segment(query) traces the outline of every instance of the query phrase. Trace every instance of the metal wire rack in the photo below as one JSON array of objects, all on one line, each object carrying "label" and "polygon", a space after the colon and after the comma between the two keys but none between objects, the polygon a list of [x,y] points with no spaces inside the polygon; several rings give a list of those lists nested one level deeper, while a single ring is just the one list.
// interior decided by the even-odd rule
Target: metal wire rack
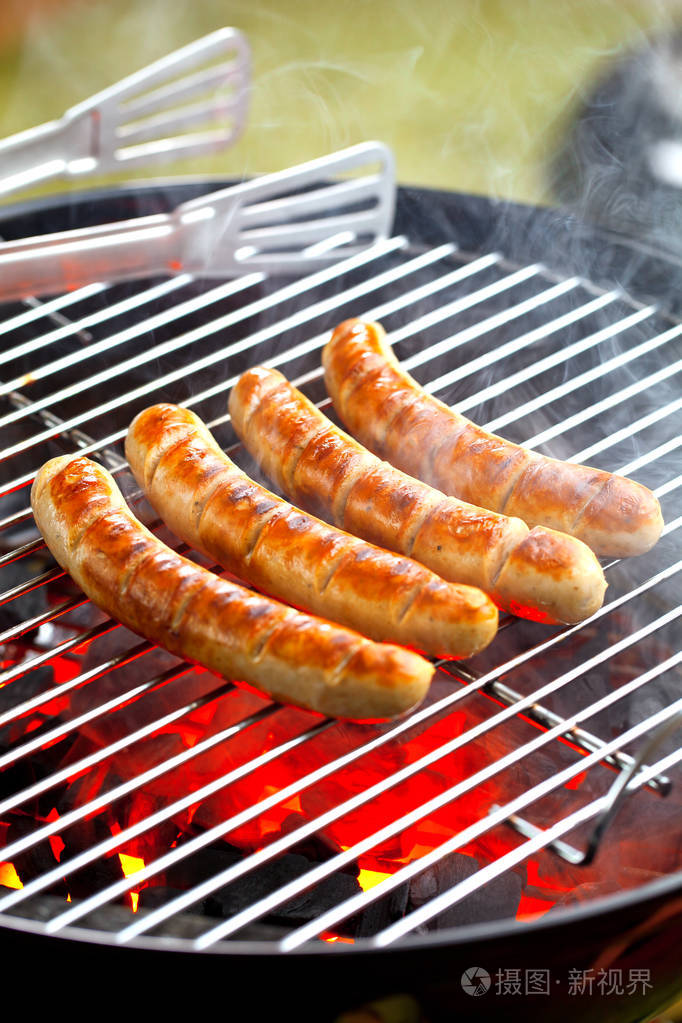
[{"label": "metal wire rack", "polygon": [[[3,670],[0,676],[0,820],[5,838],[0,858],[16,872],[0,892],[0,922],[12,927],[36,911],[47,935],[107,932],[108,940],[127,945],[180,934],[185,945],[199,951],[265,934],[284,953],[322,937],[343,943],[347,921],[427,876],[459,852],[477,850],[474,869],[355,937],[377,949],[423,931],[494,883],[535,861],[567,892],[580,886],[579,866],[595,857],[589,842],[599,821],[616,819],[600,836],[598,866],[644,814],[657,834],[671,829],[665,797],[676,800],[675,772],[682,757],[674,727],[680,715],[680,485],[682,325],[657,309],[576,276],[560,277],[541,264],[515,265],[500,252],[468,253],[451,244],[425,248],[400,235],[303,279],[274,280],[257,273],[221,282],[187,276],[109,286],[105,283],[0,309],[2,468],[0,499]],[[468,662],[441,661],[429,701],[404,720],[380,726],[351,726],[280,708],[158,653],[92,608],[47,557],[30,515],[27,490],[38,467],[52,454],[78,449],[107,463],[139,514],[163,533],[138,493],[122,454],[127,424],[140,409],[161,399],[195,408],[233,457],[256,476],[258,471],[236,442],[225,407],[230,388],[244,367],[262,362],[279,368],[332,415],[322,384],[319,353],[331,327],[350,314],[382,320],[402,364],[430,390],[484,426],[543,452],[632,475],[656,491],[667,520],[664,535],[650,556],[605,565],[609,588],[603,609],[581,627],[549,628],[507,618],[490,649]],[[207,902],[318,836],[327,852],[300,872],[243,900],[222,917],[202,914]],[[156,883],[201,852],[260,826],[258,838],[241,845],[239,858],[196,876],[158,904],[144,902]],[[356,866],[373,882],[344,889],[311,919],[283,925],[280,910]],[[148,851],[127,874],[118,867],[119,854],[143,843]],[[114,858],[118,864],[84,889],[76,879]],[[113,815],[118,824],[104,832],[84,824]],[[130,912],[131,892],[141,897],[139,912]],[[125,908],[107,919],[101,912],[112,905]],[[216,713],[234,700],[235,716]],[[191,933],[176,928],[191,913]],[[253,929],[274,918],[271,931]]]}]

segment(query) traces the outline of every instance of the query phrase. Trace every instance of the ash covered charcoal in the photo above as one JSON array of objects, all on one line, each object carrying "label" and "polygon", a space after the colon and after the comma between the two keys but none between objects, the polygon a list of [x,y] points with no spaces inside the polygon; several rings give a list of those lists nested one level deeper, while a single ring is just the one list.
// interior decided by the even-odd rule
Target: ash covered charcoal
[{"label": "ash covered charcoal", "polygon": [[[13,857],[12,865],[23,886],[54,868],[57,862],[54,852],[49,842],[39,842]],[[11,819],[5,833],[5,844],[9,846],[23,839],[36,831],[37,826],[36,822],[27,817],[17,815]],[[53,894],[66,899],[68,891],[65,881],[61,880],[53,885],[50,890]]]},{"label": "ash covered charcoal", "polygon": [[[287,854],[248,873],[209,897],[206,902],[206,911],[212,915],[229,918],[288,883],[304,876],[313,866],[307,858],[298,854]],[[345,899],[357,894],[361,889],[356,879],[346,873],[338,873],[326,878],[276,908],[268,917],[268,921],[281,921],[293,925],[305,923],[316,918]]]},{"label": "ash covered charcoal", "polygon": [[[55,580],[54,584],[37,586],[14,598],[7,596],[24,585],[29,585],[31,580],[40,576],[54,567],[54,561],[48,550],[44,548],[36,551],[26,557],[15,560],[4,566],[0,574],[0,591],[5,597],[0,609],[0,634],[16,625],[33,619],[45,611],[49,605],[50,598],[55,596],[55,588],[58,582],[62,584],[60,588],[66,596],[71,594],[75,589],[68,579]],[[35,536],[6,539],[0,547],[0,555],[9,553]]]},{"label": "ash covered charcoal", "polygon": [[373,901],[360,913],[346,920],[342,926],[353,934],[354,938],[370,937],[376,934],[405,915],[409,904],[410,884],[406,882],[387,894]]},{"label": "ash covered charcoal", "polygon": [[[514,917],[520,902],[523,884],[521,877],[516,873],[508,871],[479,888],[461,901],[456,903],[423,925],[423,930],[428,931]],[[455,852],[419,874],[411,881],[408,904],[409,910],[417,909],[459,883],[471,877],[481,868],[476,858]]]}]

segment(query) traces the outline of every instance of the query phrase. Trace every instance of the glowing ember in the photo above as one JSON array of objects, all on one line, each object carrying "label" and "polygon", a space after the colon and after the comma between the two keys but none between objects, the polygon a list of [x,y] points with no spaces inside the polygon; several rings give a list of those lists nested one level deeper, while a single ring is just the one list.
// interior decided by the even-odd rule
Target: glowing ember
[{"label": "glowing ember", "polygon": [[23,885],[17,873],[13,864],[9,862],[2,862],[0,865],[0,885],[10,888],[17,889],[23,888]]},{"label": "glowing ember", "polygon": [[[122,853],[119,853],[119,858],[124,876],[129,877],[144,867],[145,863],[142,858]],[[131,890],[130,894],[131,904],[133,912],[137,911],[139,899],[139,892]]]},{"label": "glowing ember", "polygon": [[521,897],[516,915],[516,920],[531,920],[542,916],[551,909],[555,905],[555,901],[534,897],[524,893]]},{"label": "glowing ember", "polygon": [[331,932],[325,931],[320,934],[321,939],[330,943],[341,943],[354,944],[354,939]]},{"label": "glowing ember", "polygon": [[364,892],[380,883],[387,878],[391,876],[391,874],[374,870],[362,869],[359,872],[357,880]]}]

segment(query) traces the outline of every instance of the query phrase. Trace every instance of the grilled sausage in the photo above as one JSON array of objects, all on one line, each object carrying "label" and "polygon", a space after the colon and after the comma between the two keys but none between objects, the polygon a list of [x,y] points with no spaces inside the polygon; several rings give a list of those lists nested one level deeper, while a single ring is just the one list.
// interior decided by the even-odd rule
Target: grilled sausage
[{"label": "grilled sausage", "polygon": [[485,647],[496,634],[498,613],[495,605],[480,589],[445,582],[421,564],[368,543],[304,513],[254,482],[226,456],[201,420],[190,410],[163,403],[142,411],[131,424],[126,439],[126,455],[136,479],[161,517],[176,535],[232,572],[273,596],[308,611],[350,627],[375,639],[411,645],[430,655],[467,657]]},{"label": "grilled sausage", "polygon": [[335,426],[277,371],[260,367],[244,372],[230,394],[229,407],[235,429],[264,470],[293,501],[354,534],[418,560],[447,580],[481,587],[502,608],[522,617],[550,623],[582,621],[601,606],[606,585],[600,564],[584,543],[557,531],[537,527],[531,530],[519,519],[502,516],[447,496],[382,461]]},{"label": "grilled sausage", "polygon": [[542,456],[485,431],[437,399],[427,394],[409,374],[401,369],[380,325],[351,319],[337,326],[323,352],[326,385],[336,410],[349,431],[376,454],[445,493],[507,515],[521,517],[529,526],[542,525],[566,532],[586,542],[597,555],[620,557],[644,553],[658,541],[663,525],[659,501],[647,488],[626,478],[590,467]]},{"label": "grilled sausage", "polygon": [[221,578],[166,547],[133,516],[110,474],[85,457],[62,456],[45,463],[34,481],[30,498],[37,525],[54,557],[95,604],[127,627],[178,656],[203,665],[216,674],[252,686],[275,701],[297,705],[327,715],[360,720],[377,720],[399,715],[423,700],[435,669],[426,659],[402,647],[374,642],[350,630],[313,617]]}]

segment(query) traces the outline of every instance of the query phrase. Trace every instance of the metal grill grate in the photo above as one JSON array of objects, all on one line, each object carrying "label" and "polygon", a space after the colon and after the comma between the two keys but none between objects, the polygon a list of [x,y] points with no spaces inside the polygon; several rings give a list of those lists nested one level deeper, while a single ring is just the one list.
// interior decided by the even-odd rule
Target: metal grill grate
[{"label": "metal grill grate", "polygon": [[[48,300],[3,308],[0,399],[4,449],[0,490],[3,672],[0,676],[0,762],[5,863],[34,865],[0,893],[0,921],[11,925],[36,911],[47,934],[111,931],[119,944],[178,932],[176,922],[193,912],[188,948],[203,949],[267,934],[283,952],[320,937],[343,934],[344,922],[444,864],[456,851],[478,849],[475,869],[359,936],[367,945],[384,946],[416,932],[536,858],[541,873],[555,871],[566,891],[580,886],[581,852],[622,788],[629,798],[602,837],[597,863],[607,878],[611,853],[645,815],[655,834],[669,832],[671,783],[682,755],[673,730],[680,714],[680,485],[682,325],[614,290],[601,290],[579,277],[559,278],[540,264],[517,266],[498,253],[469,254],[447,245],[426,249],[398,237],[298,282],[271,280],[258,273],[224,283],[183,277],[114,286],[97,285]],[[550,629],[506,618],[492,647],[468,663],[441,662],[428,703],[406,719],[383,726],[350,726],[273,706],[160,654],[93,610],[46,556],[28,508],[28,487],[37,468],[51,455],[77,449],[103,459],[145,521],[154,522],[124,463],[122,441],[132,416],[156,400],[172,400],[195,409],[238,463],[259,475],[235,440],[226,411],[227,394],[241,370],[260,361],[277,367],[329,412],[318,357],[331,327],[350,315],[382,320],[405,367],[434,393],[486,427],[544,452],[632,475],[658,493],[667,525],[661,541],[649,556],[605,565],[609,588],[604,608],[580,628]],[[101,911],[142,890],[218,842],[260,825],[260,837],[234,861],[196,877],[155,907],[103,917]],[[328,855],[220,918],[200,915],[205,901],[322,834]],[[338,897],[311,921],[282,924],[278,910],[371,856],[377,883]],[[127,877],[104,870],[86,891],[76,879],[142,842],[148,852]],[[64,850],[62,839],[116,809],[117,827]],[[364,833],[344,824],[377,807],[379,821]],[[268,813],[290,809],[285,828],[270,829]],[[69,808],[54,799],[66,789],[75,793]],[[251,802],[244,797],[252,778],[261,779]],[[252,930],[274,914],[278,928]],[[363,784],[347,784],[353,770],[362,769]],[[235,715],[216,713],[234,701]]]}]

